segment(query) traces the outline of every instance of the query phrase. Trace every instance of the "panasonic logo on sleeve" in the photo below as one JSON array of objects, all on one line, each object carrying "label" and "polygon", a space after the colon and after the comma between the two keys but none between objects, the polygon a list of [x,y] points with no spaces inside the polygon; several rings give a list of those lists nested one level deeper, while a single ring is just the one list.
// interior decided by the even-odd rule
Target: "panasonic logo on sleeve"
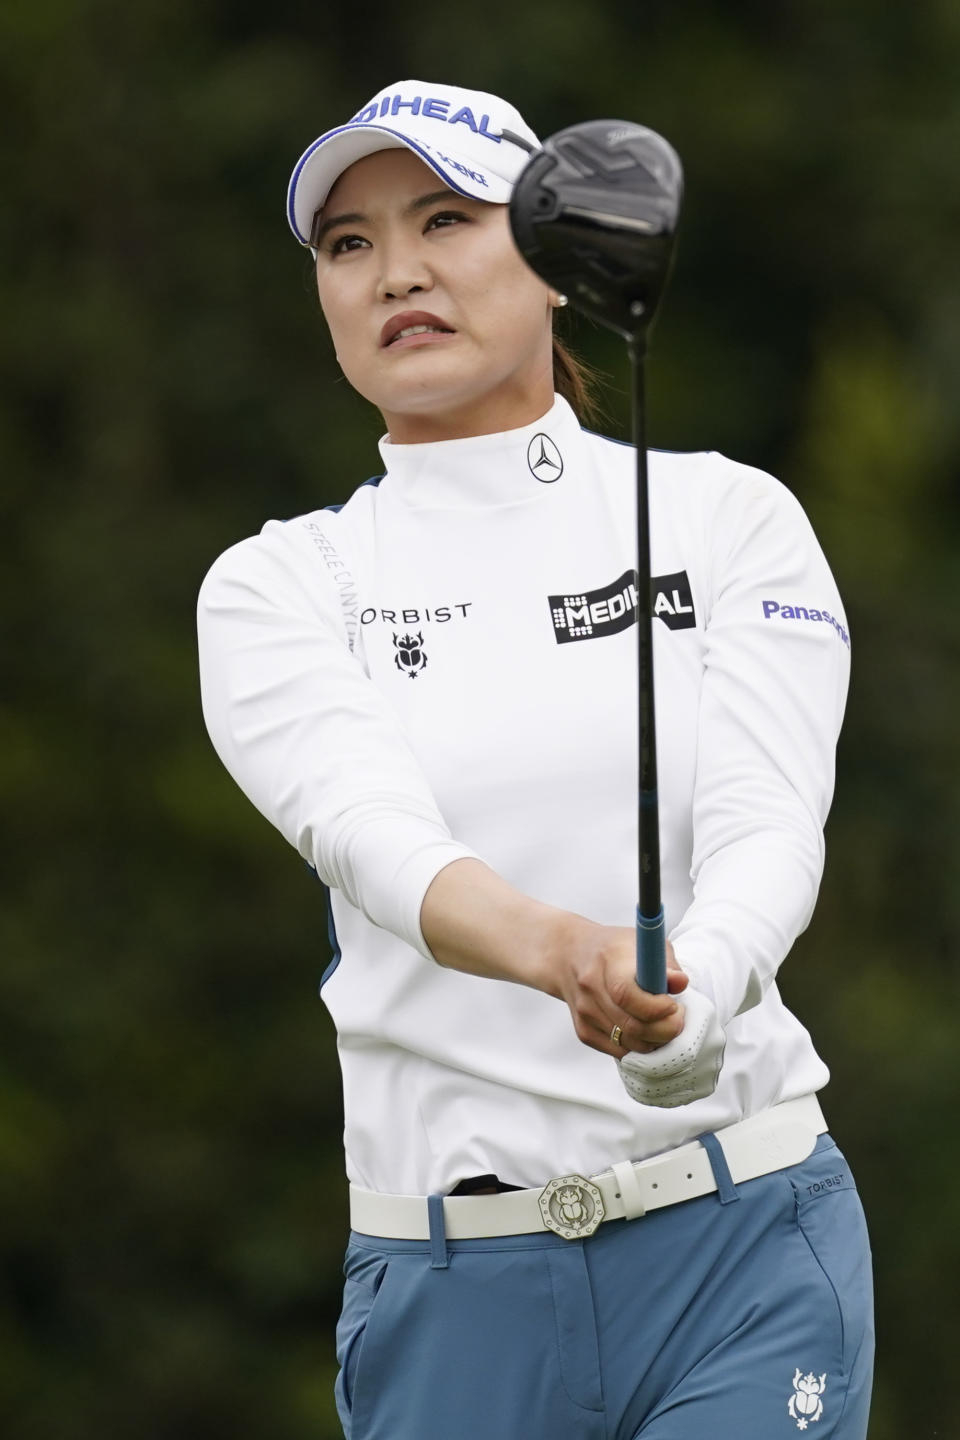
[{"label": "panasonic logo on sleeve", "polygon": [[846,627],[828,611],[820,608],[786,604],[773,600],[762,600],[763,616],[766,620],[774,618],[787,621],[797,620],[818,623],[826,623],[833,627],[838,636],[846,646],[850,648],[850,638]]},{"label": "panasonic logo on sleeve", "polygon": [[[556,643],[562,644],[615,634],[635,624],[637,604],[637,571],[628,570],[616,580],[597,590],[548,596]],[[690,586],[686,571],[650,578],[651,612],[671,630],[695,628],[696,620]]]}]

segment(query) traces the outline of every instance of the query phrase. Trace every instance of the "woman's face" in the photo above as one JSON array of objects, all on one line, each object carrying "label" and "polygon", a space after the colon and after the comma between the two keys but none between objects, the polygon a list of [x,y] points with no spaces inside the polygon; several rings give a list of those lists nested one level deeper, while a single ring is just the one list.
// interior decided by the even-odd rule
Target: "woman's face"
[{"label": "woman's face", "polygon": [[[379,151],[354,163],[339,177],[324,205],[316,271],[319,297],[343,372],[356,390],[380,409],[393,441],[402,443],[460,437],[520,427],[542,416],[553,403],[551,292],[530,270],[515,247],[508,226],[507,207],[467,198],[446,189],[439,177],[406,148]],[[423,325],[435,328],[404,336],[401,331]]]}]

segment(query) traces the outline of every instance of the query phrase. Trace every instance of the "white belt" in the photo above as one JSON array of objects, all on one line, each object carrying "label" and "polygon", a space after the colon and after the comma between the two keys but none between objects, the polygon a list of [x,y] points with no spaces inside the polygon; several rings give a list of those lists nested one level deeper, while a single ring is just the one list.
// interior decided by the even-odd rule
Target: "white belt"
[{"label": "white belt", "polygon": [[[525,1234],[549,1230],[573,1240],[590,1235],[603,1220],[636,1218],[650,1211],[714,1192],[718,1188],[706,1149],[696,1140],[664,1154],[638,1162],[624,1161],[589,1179],[579,1175],[558,1176],[541,1189],[510,1191],[490,1196],[448,1196],[443,1199],[444,1227],[448,1240]],[[798,1163],[812,1154],[817,1137],[828,1129],[816,1096],[812,1094],[777,1106],[716,1132],[734,1185]],[[430,1236],[427,1199],[422,1196],[390,1195],[350,1186],[351,1228],[359,1233],[386,1238],[425,1240]]]}]

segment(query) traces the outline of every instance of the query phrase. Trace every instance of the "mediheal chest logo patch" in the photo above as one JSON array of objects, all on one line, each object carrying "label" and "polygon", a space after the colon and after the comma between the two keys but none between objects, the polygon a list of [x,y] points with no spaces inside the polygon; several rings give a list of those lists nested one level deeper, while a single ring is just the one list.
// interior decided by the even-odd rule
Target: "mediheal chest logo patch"
[{"label": "mediheal chest logo patch", "polygon": [[654,617],[661,619],[670,631],[697,627],[691,590],[686,570],[665,575],[651,578],[651,608]]},{"label": "mediheal chest logo patch", "polygon": [[[562,644],[614,634],[630,627],[636,622],[637,598],[637,571],[628,570],[611,584],[593,591],[548,596],[556,643]],[[671,630],[695,628],[696,620],[689,581],[685,571],[650,578],[651,612]]]}]

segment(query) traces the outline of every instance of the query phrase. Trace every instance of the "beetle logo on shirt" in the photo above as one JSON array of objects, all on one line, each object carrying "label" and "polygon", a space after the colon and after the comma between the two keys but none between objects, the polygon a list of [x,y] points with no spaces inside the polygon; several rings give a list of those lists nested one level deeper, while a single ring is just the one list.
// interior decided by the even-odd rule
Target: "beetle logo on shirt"
[{"label": "beetle logo on shirt", "polygon": [[423,648],[423,636],[419,631],[416,636],[405,634],[399,637],[395,632],[393,636],[393,642],[396,652],[394,659],[398,669],[412,678],[416,678],[419,672],[427,667],[427,657]]},{"label": "beetle logo on shirt", "polygon": [[[548,600],[557,643],[561,644],[615,634],[635,624],[637,616],[637,572],[629,569],[615,581],[597,590],[548,596]],[[691,590],[686,570],[650,578],[651,613],[671,630],[695,628],[696,620]]]}]

